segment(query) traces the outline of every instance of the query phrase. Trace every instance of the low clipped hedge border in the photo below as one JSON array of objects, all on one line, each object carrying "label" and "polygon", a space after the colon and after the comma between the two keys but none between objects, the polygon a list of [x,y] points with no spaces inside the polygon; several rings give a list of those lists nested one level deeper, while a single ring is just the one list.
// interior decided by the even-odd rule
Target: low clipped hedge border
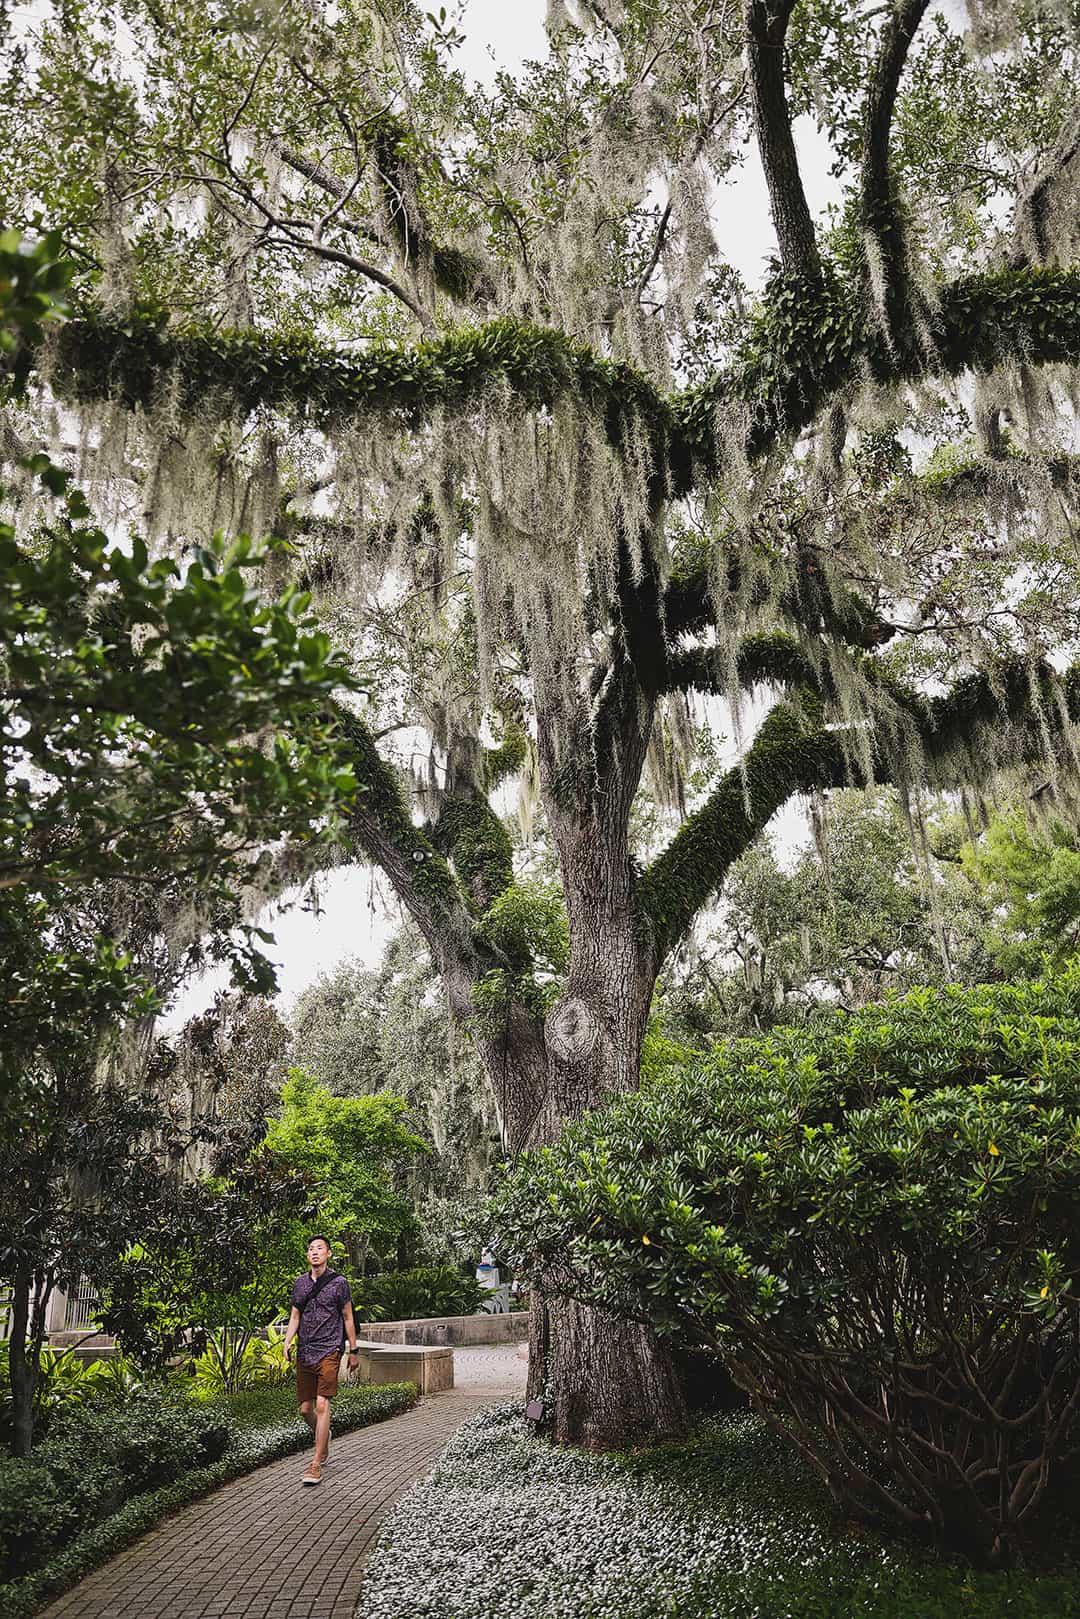
[{"label": "low clipped hedge border", "polygon": [[[0,1610],[7,1619],[30,1619],[38,1610],[123,1549],[172,1512],[253,1469],[302,1450],[311,1440],[306,1426],[275,1426],[236,1431],[225,1456],[213,1465],[188,1472],[175,1482],[131,1499],[114,1514],[78,1535],[67,1548],[36,1570],[15,1581],[0,1585]],[[339,1436],[400,1414],[411,1407],[418,1397],[415,1384],[405,1383],[342,1390],[335,1405],[333,1431]]]}]

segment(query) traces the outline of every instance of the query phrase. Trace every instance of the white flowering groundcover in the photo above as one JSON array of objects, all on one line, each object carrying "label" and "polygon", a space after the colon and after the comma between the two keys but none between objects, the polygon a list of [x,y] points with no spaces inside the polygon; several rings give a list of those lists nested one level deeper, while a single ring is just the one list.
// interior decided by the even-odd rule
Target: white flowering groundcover
[{"label": "white flowering groundcover", "polygon": [[[744,1413],[705,1422],[695,1447],[674,1447],[640,1458],[598,1456],[554,1448],[530,1436],[517,1405],[495,1407],[469,1420],[450,1442],[435,1469],[409,1491],[389,1517],[368,1566],[358,1619],[622,1619],[683,1614],[782,1615],[784,1588],[816,1568],[822,1585],[838,1596],[858,1584],[869,1592],[891,1579],[896,1554],[884,1541],[852,1531],[840,1535],[823,1500],[796,1472],[777,1440],[754,1418]],[[768,1607],[759,1607],[749,1588],[772,1590]]]}]

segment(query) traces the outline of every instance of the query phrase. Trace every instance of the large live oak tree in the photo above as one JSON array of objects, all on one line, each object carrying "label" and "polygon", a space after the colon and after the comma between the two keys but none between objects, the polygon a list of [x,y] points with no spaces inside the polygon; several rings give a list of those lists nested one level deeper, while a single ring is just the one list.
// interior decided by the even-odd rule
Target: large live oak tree
[{"label": "large live oak tree", "polygon": [[[454,31],[397,0],[247,11],[120,0],[125,50],[118,59],[95,16],[72,4],[24,50],[12,73],[5,208],[58,226],[84,269],[82,305],[40,358],[42,397],[81,411],[80,466],[103,489],[133,489],[163,545],[213,526],[272,527],[292,541],[298,571],[377,686],[369,709],[339,714],[362,783],[345,857],[376,862],[428,941],[455,1014],[472,1025],[512,1150],[555,1139],[564,1121],[634,1085],[655,978],[743,851],[790,798],[856,782],[977,786],[1005,763],[1064,788],[1080,685],[1046,657],[1069,646],[1077,602],[1070,399],[1080,347],[1080,286],[1073,187],[1080,129],[1069,73],[1078,31],[1068,6],[973,4],[966,39],[912,0],[886,6],[597,0],[550,8],[551,58],[481,94],[453,70]],[[669,1366],[648,1331],[551,1298],[535,1310],[530,1388],[547,1399],[556,1438],[602,1446],[679,1432],[685,1416]],[[658,853],[637,860],[630,821],[647,765],[676,792],[689,693],[725,699],[743,752]],[[565,897],[569,955],[552,948],[548,915],[517,882],[496,793],[511,776],[534,769]],[[723,255],[727,200],[750,140],[767,188],[779,254],[763,289],[749,293]],[[792,124],[802,113],[827,134],[845,205],[824,231],[807,202]],[[394,738],[424,729],[433,750],[419,825]]]}]

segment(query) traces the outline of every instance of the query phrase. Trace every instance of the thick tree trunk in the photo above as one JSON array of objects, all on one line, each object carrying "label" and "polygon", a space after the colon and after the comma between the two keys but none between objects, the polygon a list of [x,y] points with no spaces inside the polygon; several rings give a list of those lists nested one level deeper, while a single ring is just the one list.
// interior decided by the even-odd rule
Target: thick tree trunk
[{"label": "thick tree trunk", "polygon": [[[687,1409],[669,1356],[650,1329],[614,1318],[570,1299],[540,1295],[534,1302],[530,1333],[529,1398],[541,1401],[555,1441],[597,1449],[626,1448],[679,1437],[687,1430]],[[652,986],[639,978],[614,1001],[575,985],[548,1018],[545,1031],[548,1061],[547,1102],[533,1145],[555,1141],[563,1125],[620,1092],[635,1088],[639,1080],[640,1049]]]},{"label": "thick tree trunk", "polygon": [[617,1319],[572,1300],[540,1296],[531,1311],[528,1399],[541,1401],[554,1441],[600,1450],[633,1448],[683,1436],[688,1425],[684,1397],[669,1356],[649,1328]]},{"label": "thick tree trunk", "polygon": [[33,1409],[37,1375],[36,1358],[27,1355],[32,1279],[31,1272],[19,1270],[14,1278],[9,1353],[9,1371],[12,1400],[12,1450],[16,1456],[30,1456],[33,1438]]},{"label": "thick tree trunk", "polygon": [[[508,1141],[534,1147],[555,1141],[567,1123],[639,1083],[641,1049],[655,977],[633,930],[628,867],[593,840],[587,856],[566,883],[574,954],[567,990],[541,1027],[533,1020],[530,1031],[508,1024],[511,1034],[502,1067],[514,1082],[503,1091]],[[543,1425],[556,1442],[596,1449],[628,1448],[680,1437],[687,1429],[686,1405],[669,1356],[651,1330],[540,1290],[532,1306],[528,1397],[543,1404]],[[498,1090],[498,1054],[484,1053]]]},{"label": "thick tree trunk", "polygon": [[[621,656],[593,720],[583,714],[580,744],[557,751],[551,731],[540,725],[537,741],[545,808],[561,865],[572,954],[565,992],[543,1021],[524,1000],[511,997],[501,1021],[496,1014],[478,1037],[479,1050],[499,1108],[504,1147],[508,1155],[556,1141],[566,1124],[639,1084],[641,1048],[656,975],[656,956],[636,928],[635,871],[629,848],[629,816],[646,753],[655,699],[642,690],[629,659]],[[529,1391],[544,1407],[544,1428],[559,1442],[599,1449],[634,1446],[682,1435],[686,1428],[686,1408],[668,1356],[651,1331],[593,1310],[575,1301],[549,1294],[534,1302]],[[484,964],[470,957],[453,931],[431,931],[452,1012],[463,1020],[474,1014],[473,989]]]},{"label": "thick tree trunk", "polygon": [[[532,1306],[528,1398],[540,1401],[554,1441],[597,1449],[628,1448],[678,1437],[687,1431],[687,1409],[669,1356],[650,1329],[614,1318],[573,1300],[539,1292]],[[569,994],[554,1008],[545,1025],[546,1074],[537,1077],[546,1101],[529,1144],[540,1145],[556,1140],[564,1124],[638,1083],[641,1043],[652,986],[637,973],[616,998],[572,982]]]}]

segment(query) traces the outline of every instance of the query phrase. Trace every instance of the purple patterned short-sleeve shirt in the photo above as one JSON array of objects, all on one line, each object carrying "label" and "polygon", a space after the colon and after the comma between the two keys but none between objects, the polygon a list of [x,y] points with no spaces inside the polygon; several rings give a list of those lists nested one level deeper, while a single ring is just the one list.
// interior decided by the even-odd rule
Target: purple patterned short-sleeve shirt
[{"label": "purple patterned short-sleeve shirt", "polygon": [[[322,1287],[318,1294],[302,1312],[297,1337],[297,1359],[308,1367],[315,1367],[329,1355],[341,1352],[345,1341],[343,1308],[352,1302],[349,1284],[344,1276],[335,1273]],[[291,1306],[301,1309],[316,1285],[309,1273],[304,1273],[294,1282],[291,1295]]]}]

